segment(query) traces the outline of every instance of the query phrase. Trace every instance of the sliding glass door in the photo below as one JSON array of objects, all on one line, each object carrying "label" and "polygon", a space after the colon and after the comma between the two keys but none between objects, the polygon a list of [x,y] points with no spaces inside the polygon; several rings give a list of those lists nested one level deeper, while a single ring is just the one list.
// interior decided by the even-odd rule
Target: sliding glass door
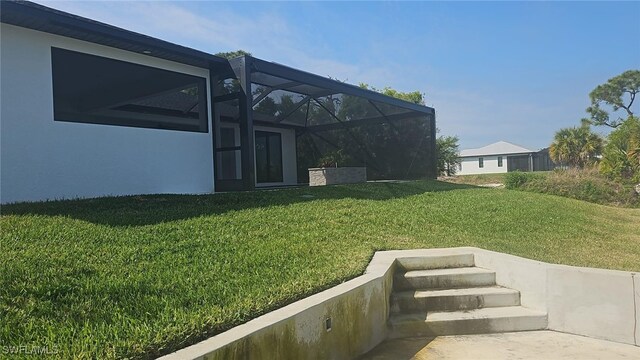
[{"label": "sliding glass door", "polygon": [[256,150],[255,154],[257,183],[274,183],[283,181],[282,154],[282,145],[281,134],[276,132],[256,131],[255,134],[255,146]]}]

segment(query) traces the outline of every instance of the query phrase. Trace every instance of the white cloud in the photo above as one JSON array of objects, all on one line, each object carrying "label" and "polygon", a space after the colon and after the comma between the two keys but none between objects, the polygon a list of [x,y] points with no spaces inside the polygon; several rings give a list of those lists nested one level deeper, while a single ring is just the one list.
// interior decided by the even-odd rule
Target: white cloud
[{"label": "white cloud", "polygon": [[262,59],[276,62],[310,72],[354,83],[365,82],[381,86],[389,84],[393,77],[390,71],[381,67],[373,68],[362,68],[355,64],[330,59],[301,47],[306,42],[298,36],[300,32],[290,26],[287,21],[277,14],[269,13],[248,17],[218,7],[206,17],[191,11],[177,3],[161,2],[145,2],[123,1],[101,2],[39,1],[44,5],[144,34],[210,53],[243,49]]},{"label": "white cloud", "polygon": [[242,17],[228,11],[217,10],[211,19],[192,12],[177,4],[167,2],[123,1],[82,1],[78,2],[60,1],[40,1],[44,5],[148,35],[213,53],[221,51],[234,50],[243,47],[262,47],[268,39],[276,39],[281,38],[290,32],[283,20],[275,16],[268,14],[253,18]]}]

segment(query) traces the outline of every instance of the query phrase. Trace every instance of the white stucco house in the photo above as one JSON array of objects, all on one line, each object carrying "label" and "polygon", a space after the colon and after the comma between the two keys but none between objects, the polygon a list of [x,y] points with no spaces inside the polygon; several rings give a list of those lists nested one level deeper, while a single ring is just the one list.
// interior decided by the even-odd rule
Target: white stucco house
[{"label": "white stucco house", "polygon": [[[0,203],[121,195],[169,193],[198,194],[298,184],[297,141],[300,136],[311,134],[319,139],[328,132],[366,125],[420,118],[429,124],[429,145],[435,155],[435,110],[320,76],[249,56],[229,60],[207,53],[29,2],[1,1],[0,6]],[[323,105],[327,96],[336,99],[357,98],[374,109],[358,117],[340,119],[335,110],[321,121],[310,117],[310,110]]]},{"label": "white stucco house", "polygon": [[462,150],[459,155],[460,165],[457,174],[462,175],[500,173],[504,173],[514,171],[544,171],[553,169],[554,165],[549,158],[547,149],[543,149],[539,151],[535,151],[504,141],[499,141],[480,148]]}]

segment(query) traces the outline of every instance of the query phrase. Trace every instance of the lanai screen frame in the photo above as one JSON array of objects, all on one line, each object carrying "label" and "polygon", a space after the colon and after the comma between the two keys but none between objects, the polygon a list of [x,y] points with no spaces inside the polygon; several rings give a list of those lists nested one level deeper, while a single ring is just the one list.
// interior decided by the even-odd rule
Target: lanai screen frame
[{"label": "lanai screen frame", "polygon": [[[395,122],[420,117],[428,121],[428,133],[426,133],[423,146],[428,147],[428,177],[435,178],[437,174],[436,153],[436,130],[435,109],[427,106],[420,105],[395,98],[370,90],[250,56],[247,55],[229,60],[229,67],[211,67],[211,80],[212,88],[219,88],[215,85],[226,79],[235,79],[239,84],[238,92],[226,93],[212,91],[211,103],[214,110],[217,103],[228,101],[237,100],[239,105],[238,117],[240,132],[241,168],[242,182],[223,190],[251,190],[255,188],[255,158],[254,129],[255,125],[279,128],[294,129],[297,135],[307,132],[316,134],[329,130],[349,129],[358,126],[386,124],[393,126]],[[296,109],[311,101],[318,102],[318,98],[334,94],[342,94],[367,100],[378,112],[379,116],[346,121],[332,115],[337,122],[326,124],[314,125],[285,123],[286,116],[268,121],[256,119],[253,108],[265,97],[277,89],[300,94],[303,98]],[[379,104],[400,108],[405,112],[394,114],[386,114],[375,104]],[[266,87],[267,91],[255,98],[252,85],[259,84]],[[278,85],[266,84],[264,80],[270,77],[287,81]],[[304,87],[317,90],[317,92],[301,91]],[[217,147],[214,141],[214,162],[215,162]],[[214,139],[216,129],[214,124]]]}]

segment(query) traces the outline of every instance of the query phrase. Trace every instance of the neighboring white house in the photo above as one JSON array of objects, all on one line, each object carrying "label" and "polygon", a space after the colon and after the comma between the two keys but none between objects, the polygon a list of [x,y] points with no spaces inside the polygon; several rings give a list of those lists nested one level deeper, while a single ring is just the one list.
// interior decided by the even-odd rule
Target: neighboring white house
[{"label": "neighboring white house", "polygon": [[534,171],[534,162],[537,152],[505,141],[501,141],[479,148],[462,150],[459,155],[460,165],[459,170],[456,174],[463,175],[477,174],[498,173],[503,173],[516,170],[523,171]]},{"label": "neighboring white house", "polygon": [[[435,109],[410,103],[337,81],[248,56],[230,60],[29,2],[2,2],[0,37],[0,203],[68,198],[160,193],[211,193],[215,191],[249,190],[263,186],[294,185],[298,183],[296,145],[299,134],[336,130],[370,122],[395,121],[424,116],[432,121],[430,138],[435,138]],[[375,104],[388,114],[375,113],[373,119],[359,118],[351,125],[336,121],[315,126],[308,118],[309,103],[327,95],[357,97]],[[296,101],[290,111],[267,114],[259,112],[261,100],[276,105],[286,96]]]}]

